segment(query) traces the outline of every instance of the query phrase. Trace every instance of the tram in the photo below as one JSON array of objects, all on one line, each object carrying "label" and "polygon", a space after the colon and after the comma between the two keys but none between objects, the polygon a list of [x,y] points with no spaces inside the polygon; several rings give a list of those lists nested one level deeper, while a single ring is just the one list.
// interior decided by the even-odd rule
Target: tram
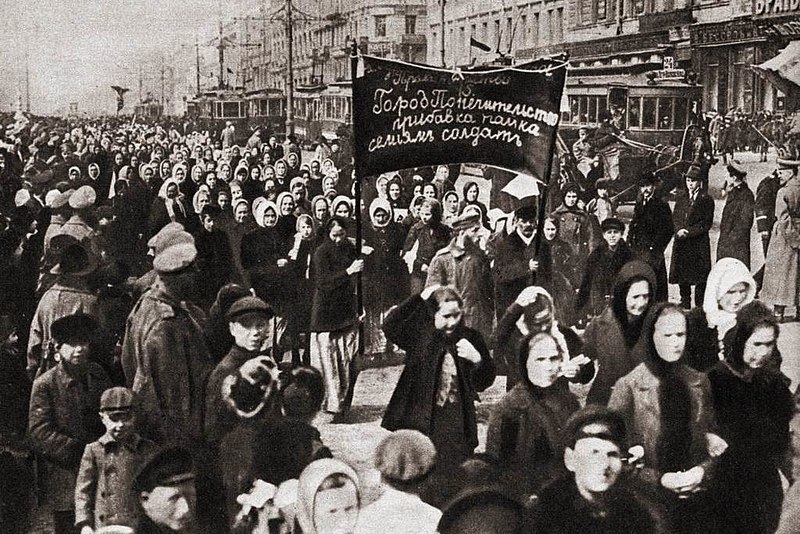
[{"label": "tram", "polygon": [[230,122],[234,125],[237,136],[237,142],[247,140],[253,130],[258,127],[263,127],[270,132],[282,132],[285,124],[285,99],[282,92],[276,89],[262,90],[248,94],[238,91],[224,89],[204,92],[194,98],[187,101],[187,116],[195,121],[198,127],[205,130],[218,131],[225,127],[226,123]]},{"label": "tram", "polygon": [[135,116],[139,117],[146,121],[150,120],[153,121],[160,119],[163,113],[163,108],[161,104],[155,100],[144,99],[146,100],[135,105],[134,106],[134,112]]},{"label": "tram", "polygon": [[341,128],[349,124],[352,111],[352,87],[350,82],[333,82],[327,85],[310,88],[298,88],[295,97],[295,133],[310,142],[317,140],[320,135],[330,138],[336,137]]}]

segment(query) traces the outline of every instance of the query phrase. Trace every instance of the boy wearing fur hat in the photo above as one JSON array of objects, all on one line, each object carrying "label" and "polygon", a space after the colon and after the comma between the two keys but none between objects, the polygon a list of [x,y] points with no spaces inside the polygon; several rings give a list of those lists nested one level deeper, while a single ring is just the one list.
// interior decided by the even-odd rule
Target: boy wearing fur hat
[{"label": "boy wearing fur hat", "polygon": [[110,524],[137,528],[140,518],[138,504],[132,487],[134,474],[155,447],[153,442],[138,435],[133,410],[133,393],[129,388],[115,387],[104,391],[100,403],[100,418],[107,431],[101,438],[85,447],[77,479],[75,493],[76,525],[81,534],[90,534],[96,529]]}]

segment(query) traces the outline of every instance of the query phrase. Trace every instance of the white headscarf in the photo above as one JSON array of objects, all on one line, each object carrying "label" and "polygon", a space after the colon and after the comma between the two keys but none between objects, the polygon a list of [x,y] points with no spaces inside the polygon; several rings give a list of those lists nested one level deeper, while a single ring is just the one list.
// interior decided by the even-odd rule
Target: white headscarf
[{"label": "white headscarf", "polygon": [[736,258],[723,258],[714,265],[709,274],[703,304],[703,309],[709,326],[718,330],[718,336],[720,340],[736,323],[736,314],[722,310],[719,305],[720,300],[735,284],[744,283],[748,286],[744,304],[754,301],[756,292],[756,283],[746,265]]},{"label": "white headscarf", "polygon": [[[544,288],[537,286],[529,286],[526,290],[533,290],[536,295],[544,296],[549,302],[552,318],[551,328],[547,331],[556,341],[561,351],[564,361],[569,361],[571,357],[569,351],[566,339],[561,332],[558,326],[558,322],[555,318],[555,306],[553,298]],[[518,320],[516,324],[519,331],[524,337],[530,333],[523,314]]]}]

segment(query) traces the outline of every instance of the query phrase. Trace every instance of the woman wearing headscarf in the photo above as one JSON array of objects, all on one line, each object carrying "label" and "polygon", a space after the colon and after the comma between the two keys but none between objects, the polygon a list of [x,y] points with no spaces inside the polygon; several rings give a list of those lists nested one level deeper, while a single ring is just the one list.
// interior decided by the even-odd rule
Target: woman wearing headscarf
[{"label": "woman wearing headscarf", "polygon": [[294,534],[353,534],[361,505],[361,500],[358,486],[359,480],[355,471],[342,461],[330,458],[317,460],[308,465],[301,474],[297,486],[297,500],[295,504],[295,525]]},{"label": "woman wearing headscarf", "polygon": [[263,194],[263,184],[261,181],[261,168],[255,165],[251,167],[250,166],[247,178],[242,183],[242,190],[244,198],[252,203],[255,199]]},{"label": "woman wearing headscarf", "polygon": [[288,167],[287,163],[285,159],[279,159],[274,163],[275,175],[276,187],[279,192],[288,191],[290,183],[291,178],[288,177]]},{"label": "woman wearing headscarf", "polygon": [[287,168],[286,177],[289,182],[294,178],[300,175],[300,159],[297,153],[293,152],[288,152],[285,157]]},{"label": "woman wearing headscarf", "polygon": [[452,231],[442,223],[442,216],[441,205],[436,199],[424,199],[419,210],[419,221],[411,227],[405,242],[403,250],[404,256],[409,264],[414,264],[411,270],[410,293],[419,293],[425,286],[429,265],[437,251],[449,244]]},{"label": "woman wearing headscarf", "polygon": [[594,318],[589,324],[584,334],[584,355],[597,363],[598,371],[587,397],[587,403],[606,404],[618,379],[624,376],[638,366],[642,360],[642,352],[648,342],[643,333],[644,319],[651,305],[656,282],[655,275],[651,267],[643,262],[635,260],[628,263],[622,268],[616,277],[611,305],[600,315]]},{"label": "woman wearing headscarf", "polygon": [[403,428],[417,430],[431,437],[437,451],[439,469],[444,471],[460,464],[473,452],[478,443],[475,404],[477,394],[490,386],[495,379],[495,366],[481,333],[464,325],[463,316],[463,300],[456,290],[450,287],[429,286],[420,294],[414,295],[390,311],[384,320],[384,330],[387,340],[397,345],[406,352],[406,364],[384,414],[382,426],[391,431]]},{"label": "woman wearing headscarf", "polygon": [[565,363],[578,358],[569,365],[562,365],[561,371],[570,381],[578,383],[589,383],[595,375],[595,364],[583,356],[584,346],[580,337],[572,329],[561,324],[558,318],[558,308],[549,292],[541,286],[529,286],[522,291],[505,311],[499,320],[493,333],[492,342],[497,360],[501,355],[506,361],[507,391],[524,378],[525,369],[517,365],[521,340],[527,336],[542,332],[548,332],[557,342]]},{"label": "woman wearing headscarf", "polygon": [[325,226],[325,239],[314,252],[313,263],[315,286],[311,319],[311,365],[322,370],[326,384],[325,411],[336,414],[346,414],[352,399],[352,388],[354,384],[354,358],[358,345],[358,313],[355,296],[355,274],[363,272],[364,262],[355,246],[347,237],[348,221],[334,215]]},{"label": "woman wearing headscarf", "polygon": [[[448,226],[452,226],[452,223],[460,216],[459,207],[459,201],[458,194],[453,190],[445,192],[442,196],[443,213],[442,222]],[[480,211],[478,215],[482,215]]]},{"label": "woman wearing headscarf", "polygon": [[389,309],[403,300],[408,296],[408,271],[402,259],[402,252],[404,241],[401,229],[392,219],[392,209],[388,201],[377,197],[370,205],[369,214],[371,223],[363,228],[363,243],[372,250],[365,259],[365,270],[362,277],[364,296],[363,300],[366,315],[365,320],[365,344],[367,354],[380,353],[387,349],[392,350],[392,347],[387,345],[381,328],[384,316]]},{"label": "woman wearing headscarf", "polygon": [[196,164],[191,169],[189,179],[185,180],[180,186],[181,191],[186,198],[193,198],[194,194],[202,183],[205,175],[205,170],[202,165]]},{"label": "woman wearing headscarf", "polygon": [[296,206],[294,196],[289,192],[283,192],[278,194],[276,204],[278,208],[278,220],[276,228],[281,240],[287,245],[286,249],[288,250],[290,240],[291,242],[296,232],[297,218],[294,214]]},{"label": "woman wearing headscarf", "polygon": [[586,212],[577,205],[579,190],[578,184],[573,183],[567,183],[562,191],[563,200],[561,205],[552,212],[551,217],[559,220],[560,225],[559,237],[570,245],[574,253],[571,260],[575,274],[575,278],[570,280],[574,287],[579,287],[582,275],[585,269],[586,260],[593,249],[597,247],[601,238],[597,219]]},{"label": "woman wearing headscarf", "polygon": [[742,307],[755,299],[756,291],[756,283],[746,266],[739,260],[732,258],[723,258],[712,267],[707,280],[702,309],[698,307],[691,310],[688,315],[687,363],[696,370],[706,372],[717,365],[719,361],[725,359],[725,335],[736,325],[736,314]]},{"label": "woman wearing headscarf", "polygon": [[568,380],[561,374],[561,366],[564,360],[560,344],[550,332],[539,332],[526,335],[517,351],[518,365],[522,373],[522,380],[493,407],[489,419],[486,447],[487,452],[496,458],[503,471],[502,479],[509,490],[513,491],[521,502],[526,503],[547,484],[563,476],[565,470],[561,445],[564,424],[574,412],[580,408],[577,398],[570,392]]},{"label": "woman wearing headscarf", "polygon": [[162,227],[171,222],[176,222],[184,225],[184,228],[189,220],[189,209],[186,204],[184,195],[180,193],[178,184],[174,179],[170,178],[163,183],[156,198],[151,206],[148,227],[149,236],[155,235]]},{"label": "woman wearing headscarf", "polygon": [[304,348],[302,363],[308,365],[310,360],[310,321],[314,288],[312,257],[318,241],[314,219],[309,215],[304,214],[297,217],[296,231],[288,257],[290,261],[289,272],[294,295],[287,330],[292,343],[292,363],[299,365],[301,361],[299,349]]},{"label": "woman wearing headscarf", "polygon": [[666,509],[673,531],[690,534],[716,532],[714,514],[709,512],[712,504],[705,491],[713,481],[713,468],[716,462],[715,457],[724,451],[725,444],[713,431],[714,415],[709,382],[706,376],[685,364],[686,319],[683,310],[674,303],[657,303],[648,311],[643,330],[642,363],[617,381],[608,404],[609,408],[618,412],[625,418],[629,446],[640,446],[643,453],[640,458],[645,466],[635,472],[646,483],[651,485]]},{"label": "woman wearing headscarf", "polygon": [[322,181],[322,193],[324,197],[331,201],[338,195],[336,188],[336,179],[332,176],[325,176]]},{"label": "woman wearing headscarf", "polygon": [[479,196],[479,187],[477,183],[473,181],[469,181],[464,184],[462,192],[460,211],[463,212],[466,207],[473,205],[478,207],[481,211],[484,221],[488,221],[488,209],[485,204],[484,204],[478,200]]},{"label": "woman wearing headscarf", "polygon": [[256,227],[251,215],[251,211],[249,203],[244,198],[240,198],[232,202],[232,223],[225,228],[229,241],[234,264],[234,281],[240,283],[247,284],[247,280],[245,272],[241,262],[242,250],[242,241],[244,236]]},{"label": "woman wearing headscarf", "polygon": [[105,204],[105,201],[108,197],[108,180],[102,176],[100,165],[96,162],[91,162],[87,167],[87,178],[85,182],[95,190],[97,195],[97,204]]},{"label": "woman wearing headscarf", "polygon": [[324,227],[331,215],[329,200],[325,196],[319,195],[314,197],[311,203],[311,215],[315,225],[317,237],[324,232]]},{"label": "woman wearing headscarf", "polygon": [[289,274],[287,254],[290,246],[281,234],[277,226],[280,218],[278,208],[272,201],[255,199],[253,210],[253,216],[258,226],[243,236],[241,247],[241,262],[249,283],[258,297],[268,303],[274,312],[273,353],[276,360],[280,361],[283,351],[279,348],[286,326],[286,319],[291,311],[293,286],[287,283]]},{"label": "woman wearing headscarf", "polygon": [[794,410],[794,403],[791,392],[782,378],[767,367],[767,363],[777,342],[779,326],[770,309],[757,300],[741,308],[737,314],[737,323],[728,333],[729,342],[725,360],[719,362],[708,374],[719,435],[728,443],[728,448],[721,458],[715,478],[714,493],[721,532],[764,534],[774,532],[779,522],[783,493],[779,469],[790,442],[790,423]]},{"label": "woman wearing headscarf", "polygon": [[399,174],[395,174],[387,183],[387,197],[393,209],[408,209],[408,200],[405,196],[402,179]]}]

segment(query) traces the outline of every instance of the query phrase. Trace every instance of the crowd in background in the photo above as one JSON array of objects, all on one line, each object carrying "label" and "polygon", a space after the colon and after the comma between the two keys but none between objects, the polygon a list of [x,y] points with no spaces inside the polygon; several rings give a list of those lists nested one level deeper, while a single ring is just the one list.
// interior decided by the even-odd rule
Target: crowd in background
[{"label": "crowd in background", "polygon": [[[652,171],[642,170],[632,216],[618,215],[613,176],[599,176],[590,198],[575,182],[550,192],[552,207],[532,198],[501,218],[492,215],[483,183],[457,164],[415,169],[354,181],[352,145],[346,130],[303,151],[297,141],[257,129],[244,142],[231,124],[215,135],[166,122],[154,126],[112,119],[71,123],[15,117],[0,155],[0,356],[3,412],[0,522],[22,532],[31,503],[52,513],[53,531],[90,533],[108,525],[125,525],[143,532],[525,532],[776,532],[784,496],[780,473],[791,483],[796,475],[790,429],[796,409],[777,347],[780,323],[798,319],[800,236],[800,155],[790,146],[778,148],[775,171],[751,192],[745,168],[735,159],[726,162],[725,200],[715,258],[709,238],[716,208],[700,165],[691,165],[669,203]],[[356,381],[365,356],[398,353],[406,364],[382,419],[390,433],[374,454],[384,491],[374,503],[361,502],[358,476],[326,448],[314,424],[323,412],[332,424],[347,424]],[[502,374],[509,392],[491,409],[485,453],[479,454],[475,401]],[[709,125],[722,153],[755,142],[730,135],[745,119],[715,128]],[[755,222],[768,260],[762,272],[751,275],[750,232]],[[668,303],[668,284],[679,285],[680,302]],[[797,514],[797,490],[791,489],[786,513]],[[583,136],[579,150],[604,150]]]}]

